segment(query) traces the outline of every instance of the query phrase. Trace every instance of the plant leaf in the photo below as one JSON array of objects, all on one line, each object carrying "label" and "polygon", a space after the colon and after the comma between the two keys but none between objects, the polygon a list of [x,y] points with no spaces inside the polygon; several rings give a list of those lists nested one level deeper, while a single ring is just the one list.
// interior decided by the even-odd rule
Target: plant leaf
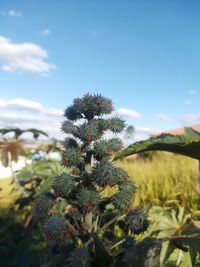
[{"label": "plant leaf", "polygon": [[185,130],[184,134],[180,135],[162,134],[156,137],[149,138],[148,140],[140,141],[133,144],[129,146],[125,149],[117,154],[115,158],[115,160],[134,154],[148,151],[152,151],[157,150],[166,151],[183,155],[199,160],[200,160],[200,133],[199,133],[195,131],[191,128],[185,128]]},{"label": "plant leaf", "polygon": [[161,265],[165,263],[165,262],[170,256],[173,252],[175,248],[175,247],[171,241],[167,241],[163,243],[161,252],[160,259],[161,266],[163,266]]},{"label": "plant leaf", "polygon": [[93,234],[93,238],[95,246],[96,256],[96,265],[99,267],[105,267],[109,266],[109,264],[111,260],[111,258],[108,252],[105,248],[103,244],[99,238],[97,234]]}]

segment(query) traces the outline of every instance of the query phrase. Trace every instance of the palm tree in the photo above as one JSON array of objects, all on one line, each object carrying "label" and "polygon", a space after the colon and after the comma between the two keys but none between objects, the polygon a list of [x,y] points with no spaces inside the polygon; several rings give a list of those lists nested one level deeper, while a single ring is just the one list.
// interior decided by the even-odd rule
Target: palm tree
[{"label": "palm tree", "polygon": [[3,166],[5,167],[9,167],[11,171],[12,175],[12,182],[14,181],[18,190],[23,196],[27,196],[27,195],[23,187],[21,186],[19,181],[13,169],[12,163],[14,162],[18,162],[19,155],[20,156],[24,156],[27,154],[23,146],[22,141],[18,138],[24,133],[29,132],[33,134],[34,139],[36,139],[41,135],[48,136],[48,134],[40,130],[34,128],[30,128],[25,130],[23,130],[19,128],[2,128],[1,127],[0,132],[3,136],[11,132],[14,132],[14,138],[12,139],[3,139],[0,143],[0,162],[1,160]]},{"label": "palm tree", "polygon": [[41,135],[48,136],[48,134],[43,131],[33,128],[31,128],[23,130],[19,128],[1,128],[0,131],[1,134],[3,135],[7,134],[11,132],[14,132],[14,136],[16,140],[17,139],[23,134],[27,132],[28,132],[32,133],[34,138],[36,139]]},{"label": "palm tree", "polygon": [[12,175],[12,182],[15,182],[17,189],[23,196],[27,196],[23,187],[21,186],[19,181],[13,169],[12,162],[18,162],[18,159],[20,155],[25,156],[26,154],[25,150],[21,141],[17,139],[8,139],[10,140],[6,140],[0,141],[0,159],[4,167],[9,167],[11,171]]}]

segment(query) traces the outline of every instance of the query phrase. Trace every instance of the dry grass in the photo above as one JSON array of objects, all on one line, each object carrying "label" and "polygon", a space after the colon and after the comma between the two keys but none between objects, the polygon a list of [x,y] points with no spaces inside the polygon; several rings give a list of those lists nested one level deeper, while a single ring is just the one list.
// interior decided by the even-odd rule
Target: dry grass
[{"label": "dry grass", "polygon": [[128,173],[133,179],[137,183],[138,189],[138,193],[136,194],[135,203],[143,205],[144,204],[149,204],[149,203],[158,205],[179,204],[187,207],[190,209],[197,209],[199,204],[199,186],[197,181],[198,169],[198,161],[190,158],[165,152],[159,152],[154,155],[152,160],[144,159],[133,161],[129,161],[125,160],[117,162],[117,165],[124,167],[128,172]]},{"label": "dry grass", "polygon": [[0,179],[0,208],[4,208],[9,206],[9,205],[13,203],[17,196],[17,195],[16,191],[13,190],[15,185],[11,184],[11,178],[7,178],[5,179]]}]

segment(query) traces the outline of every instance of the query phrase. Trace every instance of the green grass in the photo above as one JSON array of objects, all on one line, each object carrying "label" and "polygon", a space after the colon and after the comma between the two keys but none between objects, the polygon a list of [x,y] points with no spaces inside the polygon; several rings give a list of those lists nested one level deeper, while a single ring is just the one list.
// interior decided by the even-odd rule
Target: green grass
[{"label": "green grass", "polygon": [[172,205],[177,203],[190,209],[197,210],[199,205],[199,186],[197,181],[198,171],[198,161],[190,158],[165,152],[159,152],[154,155],[152,159],[129,160],[125,159],[122,161],[118,161],[117,165],[125,168],[136,183],[138,187],[138,191],[135,197],[135,203],[143,205],[145,204],[166,205]]}]

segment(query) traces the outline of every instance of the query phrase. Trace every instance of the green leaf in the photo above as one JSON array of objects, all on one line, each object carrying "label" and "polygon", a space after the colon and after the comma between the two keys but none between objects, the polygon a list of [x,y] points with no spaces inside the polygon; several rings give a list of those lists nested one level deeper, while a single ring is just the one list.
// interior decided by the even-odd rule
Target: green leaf
[{"label": "green leaf", "polygon": [[125,254],[123,258],[123,262],[128,264],[124,266],[136,267],[134,266],[141,267],[158,267],[160,262],[160,256],[162,244],[162,240],[155,238],[151,238],[147,237],[142,241],[137,244],[128,250]]},{"label": "green leaf", "polygon": [[37,191],[36,196],[38,196],[45,192],[48,192],[50,189],[53,183],[54,177],[50,177],[46,179],[41,185],[39,190]]},{"label": "green leaf", "polygon": [[166,261],[170,256],[173,252],[175,248],[175,247],[171,241],[167,241],[163,243],[160,257],[160,261],[161,265],[165,263]]},{"label": "green leaf", "polygon": [[182,237],[175,239],[179,242],[184,246],[187,246],[194,251],[200,253],[200,236],[198,235],[199,236],[189,237]]},{"label": "green leaf", "polygon": [[108,267],[111,260],[111,258],[108,252],[105,248],[102,242],[99,238],[98,235],[94,234],[93,233],[93,238],[95,246],[96,257],[96,261],[95,262],[98,267]]},{"label": "green leaf", "polygon": [[199,160],[200,160],[200,133],[199,133],[195,131],[191,128],[185,128],[185,130],[184,134],[180,135],[162,134],[156,137],[149,138],[148,140],[140,141],[133,144],[129,146],[118,154],[115,158],[115,160],[134,154],[144,152],[157,150],[166,151],[183,155]]}]

